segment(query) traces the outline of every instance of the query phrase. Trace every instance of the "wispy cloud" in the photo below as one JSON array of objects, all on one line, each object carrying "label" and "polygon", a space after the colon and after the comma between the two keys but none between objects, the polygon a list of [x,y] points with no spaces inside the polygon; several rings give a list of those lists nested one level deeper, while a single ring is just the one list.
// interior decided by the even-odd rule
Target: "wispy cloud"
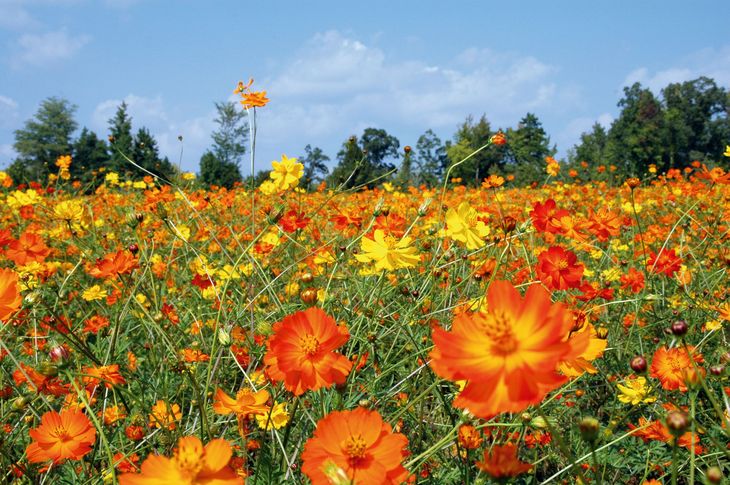
[{"label": "wispy cloud", "polygon": [[700,50],[687,57],[677,60],[676,65],[654,71],[644,67],[637,68],[628,74],[621,86],[630,86],[635,82],[639,82],[657,94],[670,83],[683,82],[705,76],[712,78],[719,84],[725,86],[730,86],[730,45],[718,49],[708,48]]},{"label": "wispy cloud", "polygon": [[10,97],[0,95],[0,127],[11,127],[16,125],[18,118],[18,103]]},{"label": "wispy cloud", "polygon": [[405,61],[395,58],[388,52],[337,31],[331,31],[314,35],[275,77],[264,81],[273,102],[261,113],[261,148],[279,146],[278,150],[299,150],[307,142],[318,143],[316,139],[338,137],[342,140],[366,126],[395,127],[422,132],[429,128],[452,131],[469,113],[479,117],[484,112],[495,126],[512,126],[528,111],[555,110],[569,110],[580,102],[580,92],[569,86],[561,87],[551,80],[558,68],[533,57],[508,52],[471,48],[459,53],[451,62],[439,65],[416,59]]},{"label": "wispy cloud", "polygon": [[23,34],[17,41],[15,46],[16,51],[11,61],[12,67],[19,68],[25,66],[31,66],[40,67],[68,60],[72,58],[81,48],[89,42],[91,38],[87,35],[71,35],[64,29],[38,34]]}]

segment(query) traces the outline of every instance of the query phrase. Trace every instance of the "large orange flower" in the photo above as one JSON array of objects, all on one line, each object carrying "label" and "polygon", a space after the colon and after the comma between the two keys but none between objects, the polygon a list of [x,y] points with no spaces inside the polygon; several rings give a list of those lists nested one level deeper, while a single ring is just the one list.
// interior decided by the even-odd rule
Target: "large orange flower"
[{"label": "large orange flower", "polygon": [[539,285],[530,286],[524,300],[510,282],[496,280],[489,288],[487,296],[487,313],[461,314],[455,318],[450,332],[436,327],[433,332],[434,349],[431,353],[431,366],[439,376],[455,381],[467,380],[466,386],[454,401],[454,407],[465,408],[478,417],[489,418],[503,412],[518,412],[533,404],[539,403],[547,393],[563,384],[568,378],[555,371],[560,364],[580,356],[587,348],[590,334],[586,331],[567,339],[573,324],[573,316],[561,303],[552,304],[548,292]]},{"label": "large orange flower", "polygon": [[688,389],[686,385],[686,372],[693,369],[692,358],[697,365],[703,362],[703,356],[699,353],[694,353],[694,346],[688,346],[689,353],[683,348],[674,348],[668,349],[664,346],[657,349],[652,359],[652,363],[650,369],[650,376],[659,379],[664,389],[669,390],[679,390],[685,393]]},{"label": "large orange flower", "polygon": [[5,321],[11,316],[20,308],[22,301],[18,285],[18,276],[14,271],[7,269],[0,269],[0,321]]},{"label": "large orange flower", "polygon": [[41,418],[41,425],[29,431],[29,435],[34,440],[27,447],[26,452],[28,459],[31,463],[38,463],[50,461],[57,463],[68,459],[77,460],[81,458],[91,451],[91,447],[96,439],[96,431],[89,419],[82,412],[63,410],[60,414],[55,411],[46,412]]},{"label": "large orange flower", "polygon": [[45,244],[43,238],[35,233],[25,232],[16,240],[10,242],[6,251],[6,257],[12,261],[18,266],[22,266],[34,262],[43,262],[49,255],[51,251]]},{"label": "large orange flower", "polygon": [[538,278],[549,288],[553,290],[563,290],[571,288],[577,288],[580,284],[584,270],[584,266],[577,261],[577,257],[574,253],[559,246],[553,246],[539,255],[536,270]]},{"label": "large orange flower", "polygon": [[274,335],[269,339],[269,348],[265,357],[267,372],[271,379],[283,382],[286,389],[298,396],[309,390],[315,390],[344,382],[353,364],[344,356],[333,351],[349,340],[349,333],[345,326],[336,324],[335,320],[319,308],[313,307],[288,316],[273,326]]},{"label": "large orange flower", "polygon": [[200,439],[194,436],[181,437],[173,457],[169,458],[157,455],[149,455],[142,465],[140,474],[124,474],[119,477],[120,485],[180,485],[184,484],[193,485],[236,485],[245,483],[229,465],[232,454],[230,445],[225,439],[215,439],[211,441],[204,447]]},{"label": "large orange flower", "polygon": [[115,278],[119,275],[129,273],[138,266],[138,262],[130,252],[120,250],[115,253],[111,253],[104,256],[104,258],[97,260],[95,266],[88,271],[88,274],[97,278]]},{"label": "large orange flower", "polygon": [[408,473],[401,463],[406,454],[407,438],[399,433],[393,433],[390,425],[384,422],[378,412],[361,408],[351,411],[338,411],[332,412],[318,422],[314,435],[306,442],[302,457],[303,462],[302,470],[310,479],[313,485],[328,485],[332,482],[329,477],[339,477],[361,485],[378,484],[401,484],[407,477]]}]

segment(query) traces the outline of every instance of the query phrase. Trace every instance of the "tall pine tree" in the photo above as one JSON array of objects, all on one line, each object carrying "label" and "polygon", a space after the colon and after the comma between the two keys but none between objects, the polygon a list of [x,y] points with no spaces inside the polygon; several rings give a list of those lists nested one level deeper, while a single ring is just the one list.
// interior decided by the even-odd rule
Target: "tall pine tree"
[{"label": "tall pine tree", "polygon": [[24,128],[15,131],[15,142],[13,146],[18,156],[8,169],[8,173],[17,183],[35,181],[44,183],[51,172],[56,170],[54,164],[58,157],[72,154],[72,142],[71,137],[77,126],[74,116],[77,107],[64,99],[52,97],[42,101],[40,106],[34,117],[26,122]]}]

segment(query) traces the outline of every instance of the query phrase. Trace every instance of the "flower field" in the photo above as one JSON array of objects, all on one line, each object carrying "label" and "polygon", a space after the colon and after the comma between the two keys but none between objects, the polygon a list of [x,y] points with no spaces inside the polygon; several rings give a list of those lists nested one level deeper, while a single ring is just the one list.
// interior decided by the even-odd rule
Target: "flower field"
[{"label": "flower field", "polygon": [[721,483],[729,473],[730,388],[725,367],[730,360],[724,327],[730,318],[729,179],[720,169],[694,168],[628,180],[623,184],[550,182],[536,188],[518,188],[493,175],[477,190],[452,181],[443,187],[399,189],[387,183],[370,190],[298,189],[302,165],[285,156],[273,164],[269,180],[256,189],[200,189],[192,176],[164,186],[152,178],[127,182],[111,173],[95,193],[87,196],[62,177],[72,160],[61,160],[59,176],[48,185],[16,186],[6,176],[0,190],[0,445],[0,481],[24,483],[300,483],[331,484],[432,483]]}]

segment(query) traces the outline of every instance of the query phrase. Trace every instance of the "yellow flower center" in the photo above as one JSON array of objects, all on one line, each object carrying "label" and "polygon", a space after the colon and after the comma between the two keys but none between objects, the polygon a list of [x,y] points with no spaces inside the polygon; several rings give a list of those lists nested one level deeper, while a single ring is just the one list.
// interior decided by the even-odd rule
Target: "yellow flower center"
[{"label": "yellow flower center", "polygon": [[203,466],[204,451],[202,448],[194,447],[179,448],[176,459],[179,469],[184,471],[193,476],[195,476],[202,470]]},{"label": "yellow flower center", "polygon": [[344,442],[343,446],[345,454],[353,461],[357,461],[365,457],[366,452],[367,448],[367,444],[360,434],[356,436],[351,436]]},{"label": "yellow flower center", "polygon": [[500,355],[507,355],[512,353],[518,348],[518,342],[513,333],[512,322],[507,316],[500,312],[487,315],[484,325],[484,333],[492,340],[491,351]]},{"label": "yellow flower center", "polygon": [[301,338],[299,342],[302,349],[307,355],[312,356],[318,352],[320,344],[317,338],[311,334],[307,334],[305,337]]},{"label": "yellow flower center", "polygon": [[562,270],[567,268],[568,266],[568,262],[564,259],[560,259],[557,263],[557,265],[558,269]]}]

